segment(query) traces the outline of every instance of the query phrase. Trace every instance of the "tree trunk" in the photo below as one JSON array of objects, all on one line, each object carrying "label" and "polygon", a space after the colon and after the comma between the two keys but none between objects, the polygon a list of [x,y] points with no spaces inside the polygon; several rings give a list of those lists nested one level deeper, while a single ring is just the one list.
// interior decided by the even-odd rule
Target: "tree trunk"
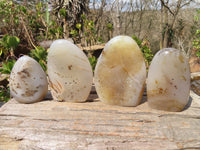
[{"label": "tree trunk", "polygon": [[120,34],[120,27],[121,29],[120,24],[120,13],[119,9],[120,5],[119,4],[119,0],[116,0],[116,14],[114,24],[114,29],[113,36],[121,35]]},{"label": "tree trunk", "polygon": [[140,8],[140,12],[139,21],[140,19],[139,27],[139,31],[138,38],[140,38],[142,29],[143,20],[142,19],[144,11],[143,8],[142,3],[139,4],[141,4]]},{"label": "tree trunk", "polygon": [[[168,16],[168,11],[166,7],[164,7],[164,26],[163,30],[166,30],[164,31],[163,40],[162,42],[163,44],[162,43],[163,47],[164,48],[168,47],[169,31]],[[166,6],[168,6],[168,2],[167,1]]]},{"label": "tree trunk", "polygon": [[64,19],[63,23],[64,23],[63,27],[64,35],[64,39],[70,38],[69,37],[69,31],[66,19]]},{"label": "tree trunk", "polygon": [[161,8],[160,21],[160,49],[164,48],[163,47],[163,6],[161,2]]}]

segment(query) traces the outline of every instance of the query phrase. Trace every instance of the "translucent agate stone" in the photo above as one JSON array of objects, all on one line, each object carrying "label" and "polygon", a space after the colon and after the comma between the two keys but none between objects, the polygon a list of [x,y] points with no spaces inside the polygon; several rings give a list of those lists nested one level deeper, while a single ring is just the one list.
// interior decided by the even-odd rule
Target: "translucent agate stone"
[{"label": "translucent agate stone", "polygon": [[98,60],[95,70],[95,76],[94,78],[96,90],[100,100],[108,104],[114,105],[129,106],[135,106],[139,104],[142,96],[143,95],[144,85],[146,77],[146,69],[144,60],[143,55],[140,49],[135,41],[131,37],[125,36],[117,36],[112,39],[106,44],[104,49]]},{"label": "translucent agate stone", "polygon": [[93,74],[91,66],[87,57],[80,48],[79,48],[75,45],[69,41],[62,39],[54,41],[50,47],[48,55],[48,63],[47,63],[49,82],[50,87],[53,98],[59,101],[78,102],[82,102],[86,100],[88,96],[91,89],[93,78]]},{"label": "translucent agate stone", "polygon": [[188,60],[183,52],[180,51],[172,48],[166,48],[161,50],[154,56],[154,57],[151,63],[148,74],[147,85],[147,90],[148,104],[153,108],[161,110],[172,111],[181,111],[185,106],[188,102],[189,98],[190,86],[190,70]]},{"label": "translucent agate stone", "polygon": [[48,91],[48,87],[47,78],[45,73],[39,63],[32,58],[27,56],[21,56],[14,65],[12,70],[11,73],[9,82],[10,88],[10,92],[14,99],[21,103],[32,103],[37,102],[43,99],[46,95]]}]

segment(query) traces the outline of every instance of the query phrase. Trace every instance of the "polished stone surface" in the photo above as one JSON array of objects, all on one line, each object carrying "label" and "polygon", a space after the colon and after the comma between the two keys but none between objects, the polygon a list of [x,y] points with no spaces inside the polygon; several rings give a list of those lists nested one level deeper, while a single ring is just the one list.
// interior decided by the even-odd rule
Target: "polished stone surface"
[{"label": "polished stone surface", "polygon": [[70,42],[66,40],[57,40],[52,43],[48,55],[48,61],[47,65],[48,69],[48,74],[50,87],[53,98],[59,101],[81,102],[85,101],[87,98],[91,89],[92,85],[93,75],[92,71],[91,66],[88,59],[84,53],[77,46]]},{"label": "polished stone surface", "polygon": [[183,52],[180,51],[172,48],[167,48],[159,51],[154,57],[150,66],[148,74],[147,85],[147,89],[148,103],[152,108],[169,111],[181,111],[185,106],[188,102],[189,98],[190,84],[190,70],[188,60]]},{"label": "polished stone surface", "polygon": [[9,86],[10,84],[10,90],[11,94],[18,102],[25,103],[31,103],[39,101],[43,99],[46,95],[48,91],[48,85],[46,75],[39,63],[32,58],[28,56],[23,56],[18,59],[13,68],[10,77],[10,81]]},{"label": "polished stone surface", "polygon": [[144,59],[142,53],[137,44],[131,37],[125,36],[117,36],[112,39],[106,44],[104,49],[97,63],[95,71],[95,78],[94,76],[96,90],[100,100],[108,104],[126,106],[136,106],[140,103],[141,97],[143,93],[146,76],[146,69]]}]

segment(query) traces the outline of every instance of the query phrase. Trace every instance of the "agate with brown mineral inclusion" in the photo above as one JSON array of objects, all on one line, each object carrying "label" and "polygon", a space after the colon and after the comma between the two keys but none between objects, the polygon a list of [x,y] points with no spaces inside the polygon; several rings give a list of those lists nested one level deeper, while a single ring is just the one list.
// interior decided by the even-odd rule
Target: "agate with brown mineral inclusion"
[{"label": "agate with brown mineral inclusion", "polygon": [[61,40],[57,40],[53,42],[50,48],[48,55],[48,61],[47,65],[48,69],[48,74],[50,87],[53,98],[59,101],[78,102],[84,102],[87,98],[89,94],[92,85],[93,75],[92,69],[88,59],[81,49],[69,41],[62,39]]},{"label": "agate with brown mineral inclusion", "polygon": [[148,74],[147,85],[147,91],[148,103],[152,108],[169,111],[181,111],[185,106],[188,102],[189,98],[190,86],[190,70],[188,60],[184,53],[176,49],[170,48],[166,48],[164,49],[159,51],[154,57],[151,63]]}]

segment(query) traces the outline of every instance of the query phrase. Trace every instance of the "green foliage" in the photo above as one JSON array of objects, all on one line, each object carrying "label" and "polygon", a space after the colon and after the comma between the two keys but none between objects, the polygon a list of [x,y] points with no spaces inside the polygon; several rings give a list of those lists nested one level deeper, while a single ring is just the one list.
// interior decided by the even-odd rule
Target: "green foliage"
[{"label": "green foliage", "polygon": [[79,22],[77,25],[76,23],[76,28],[80,30],[81,28],[81,24]]},{"label": "green foliage", "polygon": [[102,38],[98,37],[97,34],[97,30],[96,32],[94,21],[90,20],[88,20],[86,16],[83,13],[81,16],[81,23],[77,23],[76,25],[76,29],[72,29],[70,33],[72,36],[75,42],[80,42],[81,40],[81,38],[85,40],[89,46],[93,45],[97,42],[103,42]]},{"label": "green foliage", "polygon": [[[7,85],[0,85],[0,101],[5,102],[7,102],[10,98],[10,93],[9,86],[8,82],[9,84],[8,78],[5,79],[7,83],[5,84]],[[8,60],[4,62],[3,61],[2,67],[0,69],[1,74],[8,74],[8,76],[11,72],[14,65],[16,61],[14,60]]]},{"label": "green foliage", "polygon": [[200,58],[200,30],[197,30],[195,35],[195,39],[193,41],[193,47],[196,51],[196,56]]},{"label": "green foliage", "polygon": [[73,29],[73,30],[70,31],[70,33],[74,39],[75,38],[78,36],[78,31]]},{"label": "green foliage", "polygon": [[98,42],[103,43],[105,42],[103,40],[102,37],[98,37],[97,40]]},{"label": "green foliage", "polygon": [[61,16],[65,17],[66,15],[66,10],[63,8],[61,8],[59,12]]},{"label": "green foliage", "polygon": [[141,47],[142,41],[134,35],[131,37],[135,40],[139,47]]},{"label": "green foliage", "polygon": [[0,72],[3,74],[10,74],[14,65],[16,61],[14,60],[8,60],[4,62],[3,61],[2,68],[0,68]]},{"label": "green foliage", "polygon": [[6,87],[0,86],[0,101],[2,102],[6,102],[10,100],[10,91],[9,86]]},{"label": "green foliage", "polygon": [[47,51],[42,47],[36,47],[36,49],[31,50],[30,55],[30,56],[36,60],[42,67],[46,72],[47,68]]},{"label": "green foliage", "polygon": [[[2,67],[0,69],[1,74],[10,74],[14,65],[16,61],[13,59],[7,59],[11,56],[14,56],[14,54],[13,52],[16,48],[20,42],[20,39],[18,37],[14,36],[5,35],[0,42],[0,57],[5,61],[2,63]],[[7,78],[7,85],[0,85],[0,101],[7,102],[10,98],[10,92],[8,83],[9,83]]]},{"label": "green foliage", "polygon": [[107,24],[107,29],[109,30],[113,30],[113,25],[110,23]]},{"label": "green foliage", "polygon": [[150,43],[146,39],[142,41],[135,36],[132,36],[132,37],[136,42],[140,48],[142,52],[145,59],[145,60],[147,67],[148,68],[153,58],[153,54],[150,48]]},{"label": "green foliage", "polygon": [[[63,38],[63,29],[59,24],[59,22],[54,19],[53,21],[52,18],[54,17],[50,17],[50,13],[48,7],[48,3],[46,0],[46,3],[42,2],[39,2],[36,6],[36,13],[35,17],[34,17],[29,20],[33,22],[31,23],[30,27],[33,28],[34,26],[35,32],[41,31],[40,32],[36,38],[39,39],[51,40],[54,39]],[[64,12],[66,10],[62,9],[60,10],[61,16],[65,15]]]},{"label": "green foliage", "polygon": [[81,17],[82,20],[85,20],[86,19],[86,15],[82,14]]},{"label": "green foliage", "polygon": [[9,56],[13,55],[13,54],[12,50],[13,52],[19,44],[20,43],[20,39],[18,37],[14,36],[4,35],[4,36],[0,42],[0,56],[1,58],[3,54],[4,55],[3,59],[8,59]]},{"label": "green foliage", "polygon": [[97,58],[94,56],[88,58],[90,63],[92,67],[93,72],[94,72],[97,61]]},{"label": "green foliage", "polygon": [[[50,12],[48,8],[48,1],[39,1],[39,3],[33,2],[35,1],[29,2],[28,1],[25,7],[22,3],[18,3],[10,0],[8,1],[2,0],[4,1],[0,1],[0,17],[2,20],[1,28],[4,28],[9,35],[14,35],[18,37],[20,37],[21,41],[25,42],[26,40],[27,45],[30,41],[30,38],[27,38],[27,36],[23,36],[29,34],[33,41],[35,40],[46,39],[44,40],[50,39],[50,40],[54,39],[63,38],[63,28],[61,34],[61,27],[58,21],[55,20],[55,16],[51,16]],[[26,28],[28,32],[25,31],[25,27]]]},{"label": "green foliage", "polygon": [[7,0],[3,0],[1,1],[0,2],[0,16],[3,22],[4,27],[7,29],[8,33],[8,34],[12,34],[16,32],[17,28],[20,28],[20,21],[21,17],[25,17],[23,16],[27,15],[27,8],[24,6],[20,6],[22,5],[17,4],[10,0],[6,1]]},{"label": "green foliage", "polygon": [[12,49],[11,48],[15,49],[18,45],[20,43],[20,39],[18,37],[14,36],[4,35],[4,36],[0,42],[0,45],[8,49]]},{"label": "green foliage", "polygon": [[141,48],[142,51],[147,65],[147,68],[149,66],[153,58],[153,56],[152,52],[148,46],[147,45],[143,45]]},{"label": "green foliage", "polygon": [[[193,48],[194,48],[196,52],[196,55],[199,59],[200,57],[200,29],[197,29],[195,35],[195,37],[193,41]],[[199,20],[199,16],[195,16],[195,20],[198,21]],[[200,14],[200,10],[198,8],[197,10],[197,14]]]}]

